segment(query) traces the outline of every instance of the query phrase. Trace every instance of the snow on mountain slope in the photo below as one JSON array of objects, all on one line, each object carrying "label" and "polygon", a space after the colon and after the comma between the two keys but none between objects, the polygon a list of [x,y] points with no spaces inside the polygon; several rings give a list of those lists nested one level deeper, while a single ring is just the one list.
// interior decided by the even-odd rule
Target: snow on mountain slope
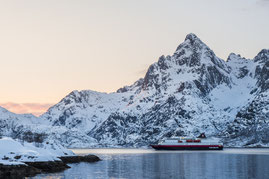
[{"label": "snow on mountain slope", "polygon": [[[0,136],[8,136],[13,138],[23,140],[29,142],[36,142],[34,141],[40,142],[51,141],[55,140],[61,142],[64,146],[75,147],[88,147],[96,144],[96,140],[87,135],[83,133],[78,129],[68,129],[64,126],[54,126],[56,127],[51,126],[50,122],[34,116],[30,114],[15,114],[1,107],[0,108]],[[83,143],[80,142],[83,141]]]},{"label": "snow on mountain slope", "polygon": [[[252,60],[243,58],[239,55],[231,54],[226,61],[217,57],[211,49],[194,34],[188,34],[183,43],[179,45],[172,56],[161,56],[158,61],[150,66],[144,78],[139,79],[132,85],[121,88],[114,93],[101,93],[88,90],[72,92],[51,108],[39,118],[25,117],[26,121],[14,128],[9,124],[3,127],[12,131],[8,134],[22,139],[28,132],[33,130],[37,134],[46,134],[45,140],[53,138],[62,142],[65,146],[74,147],[90,147],[119,146],[132,147],[147,146],[165,137],[180,135],[191,135],[195,136],[204,131],[209,136],[220,137],[229,146],[258,145],[267,146],[269,143],[266,139],[268,126],[268,115],[269,61],[269,50],[263,50]],[[9,117],[7,121],[11,121],[15,117]],[[255,134],[255,130],[261,131]],[[2,121],[6,119],[0,117]],[[22,131],[17,133],[18,129]],[[37,125],[33,126],[38,121]]]},{"label": "snow on mountain slope", "polygon": [[237,113],[233,123],[230,123],[226,132],[228,135],[229,145],[234,146],[234,145],[243,146],[241,145],[248,146],[269,146],[269,85],[269,50],[263,49],[254,59],[254,63],[253,67],[255,67],[255,72],[253,72],[256,82],[254,89],[249,93],[252,95],[252,99],[250,99],[248,103],[245,103],[243,107]]},{"label": "snow on mountain slope", "polygon": [[231,74],[231,79],[232,83],[230,87],[226,85],[220,85],[212,90],[212,92],[208,95],[211,99],[212,103],[216,109],[223,110],[228,110],[232,117],[234,116],[238,110],[254,98],[254,95],[250,94],[255,87],[257,79],[253,78],[255,73],[255,64],[253,60],[246,59],[232,53],[229,56],[227,62],[228,67]]},{"label": "snow on mountain slope", "polygon": [[46,113],[41,116],[41,118],[46,119],[54,126],[64,126],[68,128],[68,129],[77,128],[86,133],[90,131],[95,125],[104,121],[111,113],[115,112],[121,108],[126,107],[128,99],[128,94],[116,93],[106,94],[108,93],[101,93],[93,91],[87,90],[89,91],[74,91],[72,92],[58,103],[49,109]]}]

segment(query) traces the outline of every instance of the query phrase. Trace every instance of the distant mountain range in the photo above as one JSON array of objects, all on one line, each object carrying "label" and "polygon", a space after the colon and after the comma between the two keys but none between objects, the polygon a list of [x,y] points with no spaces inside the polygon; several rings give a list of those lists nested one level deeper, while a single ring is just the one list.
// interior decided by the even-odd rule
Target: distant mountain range
[{"label": "distant mountain range", "polygon": [[30,115],[19,115],[11,113],[0,107],[0,134],[17,138],[23,138],[27,135],[33,138],[38,134],[42,134],[44,140],[51,139],[58,140],[67,147],[136,147],[147,146],[165,137],[178,136],[197,136],[204,131],[208,136],[219,137],[228,146],[269,146],[269,50],[264,49],[253,59],[246,59],[233,53],[229,55],[227,61],[218,58],[213,51],[194,34],[188,34],[183,43],[179,45],[172,56],[161,56],[158,61],[150,66],[144,78],[140,79],[130,86],[126,86],[113,93],[102,93],[88,90],[82,91],[73,91],[51,108],[44,114],[38,118]]}]

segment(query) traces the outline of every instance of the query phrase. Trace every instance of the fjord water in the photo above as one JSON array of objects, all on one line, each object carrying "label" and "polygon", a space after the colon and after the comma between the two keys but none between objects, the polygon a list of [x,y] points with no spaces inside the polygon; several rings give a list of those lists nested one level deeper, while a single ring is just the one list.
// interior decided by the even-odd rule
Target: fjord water
[{"label": "fjord water", "polygon": [[204,179],[213,178],[233,179],[234,178],[269,178],[269,149],[225,149],[222,151],[157,151],[149,149],[76,149],[72,150],[78,155],[91,154],[97,155],[103,160],[95,163],[90,163],[68,164],[72,167],[64,171],[65,172],[50,174],[42,174],[33,178],[59,178],[72,179],[119,178],[123,179],[128,178],[140,179],[145,178],[153,179],[180,178],[184,179],[193,178],[197,179],[198,178]]}]

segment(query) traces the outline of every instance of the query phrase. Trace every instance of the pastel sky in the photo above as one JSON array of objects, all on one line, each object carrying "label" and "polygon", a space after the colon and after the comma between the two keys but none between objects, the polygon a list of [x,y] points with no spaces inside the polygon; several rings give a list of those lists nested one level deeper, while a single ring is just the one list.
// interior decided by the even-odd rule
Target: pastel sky
[{"label": "pastel sky", "polygon": [[159,56],[172,54],[188,33],[194,33],[213,49],[219,57],[226,59],[230,52],[238,53],[247,58],[253,58],[262,48],[269,48],[269,0],[112,0],[0,0],[0,105],[16,113],[30,112],[38,115],[45,111],[49,106],[56,103],[66,95],[73,90],[89,89],[104,92],[112,92],[125,85],[131,84],[139,78],[143,77],[149,65],[157,61]]}]

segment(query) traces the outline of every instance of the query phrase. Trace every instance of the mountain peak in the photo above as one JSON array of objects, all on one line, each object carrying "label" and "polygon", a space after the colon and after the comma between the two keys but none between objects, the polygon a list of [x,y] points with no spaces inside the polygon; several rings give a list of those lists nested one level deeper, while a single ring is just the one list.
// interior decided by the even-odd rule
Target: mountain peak
[{"label": "mountain peak", "polygon": [[268,61],[269,61],[269,49],[262,49],[257,55],[254,59],[255,62],[259,61],[260,62],[264,63]]},{"label": "mountain peak", "polygon": [[200,44],[201,46],[201,44],[205,45],[199,37],[193,33],[188,33],[190,34],[186,35],[184,43],[191,44],[192,45],[196,44]]},{"label": "mountain peak", "polygon": [[185,37],[185,41],[190,40],[190,41],[194,41],[198,39],[199,40],[200,40],[194,33],[190,33],[186,35],[188,36]]},{"label": "mountain peak", "polygon": [[241,55],[240,54],[230,53],[227,59],[227,62],[231,61],[235,61],[239,59],[241,59]]},{"label": "mountain peak", "polygon": [[269,54],[269,49],[262,49],[260,53],[258,54],[263,53]]},{"label": "mountain peak", "polygon": [[195,47],[199,47],[200,48],[205,47],[209,49],[206,44],[203,43],[195,34],[191,33],[187,34],[189,35],[186,35],[184,42],[180,44],[177,48],[175,53],[176,53],[183,48],[191,48],[195,46]]}]

